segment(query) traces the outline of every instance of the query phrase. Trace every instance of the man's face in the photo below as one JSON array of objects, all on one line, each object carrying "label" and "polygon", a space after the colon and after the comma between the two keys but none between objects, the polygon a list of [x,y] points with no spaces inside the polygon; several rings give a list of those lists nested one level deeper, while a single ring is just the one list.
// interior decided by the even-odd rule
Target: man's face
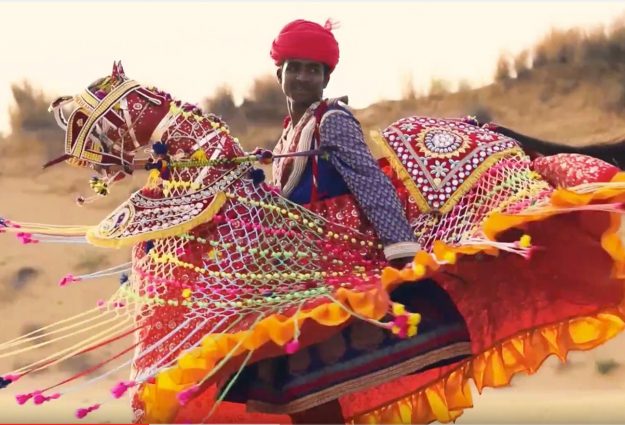
[{"label": "man's face", "polygon": [[323,63],[296,59],[298,60],[287,60],[278,71],[278,79],[286,96],[296,103],[312,103],[321,99],[324,89],[327,85],[329,78],[325,71]]}]

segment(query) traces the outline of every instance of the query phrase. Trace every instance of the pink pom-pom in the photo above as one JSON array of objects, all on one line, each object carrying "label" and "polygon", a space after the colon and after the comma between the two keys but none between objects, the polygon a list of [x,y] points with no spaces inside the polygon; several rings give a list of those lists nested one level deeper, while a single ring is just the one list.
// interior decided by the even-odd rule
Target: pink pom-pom
[{"label": "pink pom-pom", "polygon": [[114,398],[118,399],[122,397],[130,387],[134,387],[135,383],[134,381],[121,381],[116,384],[111,390],[111,394],[112,394]]},{"label": "pink pom-pom", "polygon": [[300,345],[299,341],[295,340],[291,340],[293,341],[288,342],[285,347],[285,350],[287,354],[293,354],[297,352],[300,349]]},{"label": "pink pom-pom", "polygon": [[58,284],[62,287],[74,282],[80,281],[81,279],[71,274],[68,274],[59,280]]},{"label": "pink pom-pom", "polygon": [[100,404],[95,404],[91,406],[86,408],[80,408],[76,410],[75,415],[78,419],[82,419],[87,416],[87,415],[93,411],[98,409],[100,406]]},{"label": "pink pom-pom", "polygon": [[118,399],[122,397],[125,392],[126,392],[127,388],[119,383],[116,386],[111,389],[111,394],[112,394],[114,398]]},{"label": "pink pom-pom", "polygon": [[403,327],[407,326],[408,316],[404,314],[403,315],[399,315],[395,318],[394,323],[395,325],[399,327]]},{"label": "pink pom-pom", "polygon": [[10,375],[6,375],[3,377],[4,379],[12,382],[16,382],[21,376],[16,374],[8,374]]},{"label": "pink pom-pom", "polygon": [[19,394],[15,396],[16,400],[19,405],[23,405],[24,404],[33,397],[33,394],[31,393],[29,394]]},{"label": "pink pom-pom", "polygon": [[190,402],[190,401],[194,395],[198,392],[199,388],[200,387],[196,385],[180,392],[176,395],[178,401],[181,406],[183,406]]},{"label": "pink pom-pom", "polygon": [[20,232],[16,235],[22,244],[38,243],[38,241],[34,239],[33,239],[32,235],[33,234]]},{"label": "pink pom-pom", "polygon": [[43,403],[51,400],[60,398],[61,395],[59,393],[55,393],[49,396],[45,396],[39,392],[35,392],[37,393],[34,393],[33,401],[35,405],[39,405],[43,404]]}]

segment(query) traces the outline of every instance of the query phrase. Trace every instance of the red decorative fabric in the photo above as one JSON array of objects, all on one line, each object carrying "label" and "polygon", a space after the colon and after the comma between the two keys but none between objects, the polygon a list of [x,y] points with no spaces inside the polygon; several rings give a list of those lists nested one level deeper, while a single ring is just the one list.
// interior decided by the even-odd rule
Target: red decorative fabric
[{"label": "red decorative fabric", "polygon": [[338,44],[331,30],[316,23],[304,20],[295,20],[284,27],[273,42],[270,53],[271,57],[277,66],[281,66],[285,60],[292,59],[298,59],[319,62],[326,64],[332,73],[338,62],[339,58],[339,49]]},{"label": "red decorative fabric", "polygon": [[399,162],[407,172],[407,177],[413,181],[416,193],[412,193],[423,212],[437,211],[448,212],[458,201],[457,193],[467,193],[463,188],[479,178],[489,168],[503,158],[518,155],[522,152],[516,141],[500,134],[453,119],[439,119],[415,116],[401,119],[392,124],[383,131],[383,136]]},{"label": "red decorative fabric", "polygon": [[556,154],[558,155],[539,157],[533,161],[532,168],[537,172],[552,185],[556,187],[570,187],[582,184],[601,182],[608,182],[620,170],[616,167],[597,158],[579,154]]},{"label": "red decorative fabric", "polygon": [[372,239],[377,239],[373,227],[368,221],[362,210],[358,205],[355,199],[352,195],[347,194],[324,200],[311,203],[303,206],[331,222],[343,226],[354,229],[368,236]]},{"label": "red decorative fabric", "polygon": [[[473,256],[464,258],[454,266],[447,268],[433,277],[449,294],[465,319],[471,335],[472,351],[477,354],[510,337],[547,325],[563,322],[569,319],[616,307],[623,297],[623,285],[611,277],[612,261],[602,248],[599,239],[609,220],[607,213],[584,212],[556,216],[547,220],[529,223],[525,232],[532,235],[534,245],[540,247],[529,260],[513,254],[503,253],[496,257]],[[373,389],[341,397],[340,401],[345,417],[353,417],[431,385],[460,364],[456,363],[417,374],[406,376]],[[499,239],[506,241],[518,239],[521,232],[514,231]]]}]

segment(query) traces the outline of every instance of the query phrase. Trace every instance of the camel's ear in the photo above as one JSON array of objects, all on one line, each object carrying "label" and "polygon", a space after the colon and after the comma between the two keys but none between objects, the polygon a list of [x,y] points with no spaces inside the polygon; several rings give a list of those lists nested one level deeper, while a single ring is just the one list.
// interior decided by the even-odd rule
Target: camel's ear
[{"label": "camel's ear", "polygon": [[111,75],[113,81],[117,82],[121,82],[126,80],[127,78],[123,69],[123,67],[121,61],[118,61],[113,63],[113,69]]}]

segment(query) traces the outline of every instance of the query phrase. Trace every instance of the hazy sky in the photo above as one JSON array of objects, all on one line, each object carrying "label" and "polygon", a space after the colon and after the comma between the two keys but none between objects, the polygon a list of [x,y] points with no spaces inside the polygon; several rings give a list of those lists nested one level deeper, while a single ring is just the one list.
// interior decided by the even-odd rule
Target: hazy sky
[{"label": "hazy sky", "polygon": [[608,24],[625,13],[625,1],[398,1],[273,1],[125,1],[9,2],[0,0],[0,131],[6,131],[8,109],[11,102],[10,84],[26,78],[50,94],[76,94],[96,78],[109,74],[113,60],[122,59],[127,76],[141,82],[154,84],[187,101],[198,102],[224,83],[230,84],[238,100],[248,91],[255,77],[275,71],[268,54],[271,41],[285,23],[298,17],[323,23],[329,16],[342,24],[334,33],[341,46],[341,59],[328,88],[327,95],[349,95],[352,106],[362,107],[382,98],[399,98],[406,75],[411,74],[419,90],[426,90],[433,76],[455,81],[466,79],[475,84],[488,83],[492,77],[497,58],[502,51],[517,53],[537,41],[553,27],[564,28],[579,26],[590,28],[599,24]]}]

